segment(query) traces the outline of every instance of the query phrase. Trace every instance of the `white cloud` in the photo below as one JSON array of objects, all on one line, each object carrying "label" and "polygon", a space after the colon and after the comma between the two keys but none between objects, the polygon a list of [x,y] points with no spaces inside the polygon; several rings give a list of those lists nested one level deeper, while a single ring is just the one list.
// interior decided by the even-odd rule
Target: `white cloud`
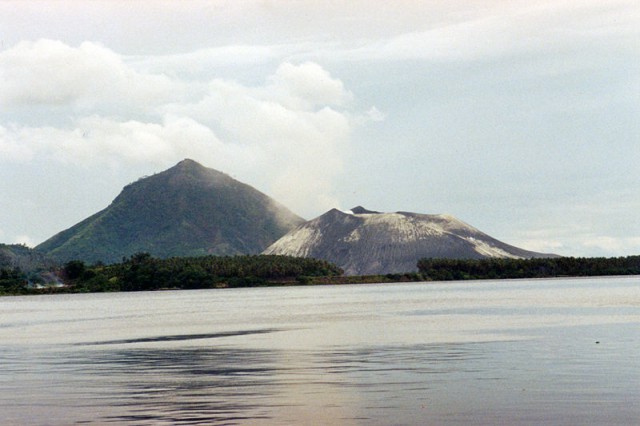
[{"label": "white cloud", "polygon": [[34,42],[24,41],[0,53],[0,76],[3,82],[0,92],[0,104],[6,107],[27,105],[71,106],[81,111],[95,111],[110,105],[126,105],[142,109],[175,99],[180,87],[179,82],[172,81],[165,76],[140,73],[127,66],[119,55],[110,50],[95,43],[85,42],[78,47],[73,47],[58,41],[42,39]]},{"label": "white cloud", "polygon": [[553,239],[523,239],[513,244],[517,246],[524,249],[541,253],[550,253],[562,255],[570,255],[567,253],[565,253],[566,248],[563,242]]},{"label": "white cloud", "polygon": [[267,88],[272,90],[285,106],[290,108],[308,110],[331,105],[342,106],[352,99],[352,94],[346,90],[342,82],[331,77],[329,73],[317,64],[311,62],[307,62],[297,65],[286,62],[281,64],[274,75],[269,78],[273,86]]},{"label": "white cloud", "polygon": [[196,50],[189,52],[169,55],[139,56],[126,57],[125,62],[140,72],[177,76],[188,79],[209,80],[213,70],[230,67],[245,67],[263,65],[275,61],[282,56],[281,47],[275,46],[231,45]]},{"label": "white cloud", "polygon": [[593,236],[589,236],[582,240],[582,245],[588,249],[591,250],[595,249],[603,253],[606,253],[612,256],[616,255],[620,255],[623,253],[636,253],[640,252],[640,237],[615,237],[603,235],[597,235]]},{"label": "white cloud", "polygon": [[[3,105],[38,104],[42,105],[63,104],[74,107],[73,116],[63,124],[50,123],[42,126],[13,125],[0,128],[0,151],[9,162],[24,162],[40,158],[81,167],[121,164],[152,164],[164,167],[187,157],[229,173],[261,189],[302,215],[315,215],[338,205],[332,194],[336,178],[342,170],[342,155],[348,143],[352,126],[359,120],[349,109],[353,96],[341,82],[316,63],[308,62],[297,65],[285,61],[261,85],[249,86],[222,79],[214,79],[205,87],[200,82],[190,87],[178,78],[136,71],[112,51],[91,43],[83,43],[78,49],[56,41],[43,40],[32,43],[22,43],[0,54],[0,69],[8,84],[0,95]],[[148,112],[138,119],[133,111],[137,104]],[[120,114],[108,114],[116,104],[125,106]],[[170,95],[171,89],[178,89],[178,96]]]},{"label": "white cloud", "polygon": [[248,160],[242,165],[236,165],[236,170],[266,190],[274,197],[301,214],[317,214],[338,204],[331,194],[335,179],[342,170],[342,156],[348,142],[353,121],[350,114],[335,108],[349,104],[352,94],[345,89],[341,81],[334,78],[317,64],[309,63],[298,65],[284,63],[266,81],[264,86],[248,87],[237,83],[218,79],[211,82],[207,95],[193,104],[176,104],[167,106],[166,111],[174,115],[193,117],[223,135],[226,143],[242,147],[244,159]]},{"label": "white cloud", "polygon": [[[631,49],[639,33],[637,22],[640,18],[640,12],[634,2],[624,0],[603,2],[594,0],[587,0],[578,5],[573,2],[544,1],[540,2],[486,2],[482,4],[452,6],[451,13],[434,20],[425,21],[421,27],[376,38],[374,33],[369,33],[367,39],[358,46],[345,48],[341,51],[330,48],[320,53],[323,57],[338,57],[343,60],[399,60],[466,61],[512,54],[525,51],[535,51],[547,54],[569,48],[575,48],[576,43],[584,49],[590,50],[604,43],[609,43],[611,48]],[[628,40],[627,45],[620,45],[620,40]],[[431,9],[427,5],[424,10]]]},{"label": "white cloud", "polygon": [[380,122],[385,120],[387,115],[388,114],[384,113],[374,106],[367,111],[366,116],[369,120],[377,122]]},{"label": "white cloud", "polygon": [[[582,253],[587,252],[594,256],[612,257],[640,253],[640,237],[598,233],[593,232],[594,225],[589,225],[588,218],[579,219],[572,213],[567,216],[574,216],[574,222],[563,222],[553,227],[527,230],[515,232],[521,237],[508,243],[530,250],[546,253],[553,253],[565,256],[578,256]],[[605,227],[599,226],[600,230],[606,232]]]},{"label": "white cloud", "polygon": [[4,161],[21,162],[27,162],[33,158],[33,152],[30,146],[21,143],[15,134],[15,133],[0,125],[0,156]]},{"label": "white cloud", "polygon": [[102,164],[117,163],[166,165],[185,157],[190,157],[198,159],[216,158],[227,160],[235,156],[242,156],[242,152],[233,152],[233,146],[226,145],[208,128],[187,117],[177,117],[166,115],[160,123],[151,123],[132,120],[123,121],[97,116],[84,117],[76,121],[74,129],[67,129],[51,127],[33,128],[23,128],[19,131],[8,134],[10,143],[14,146],[18,146],[32,157],[37,156],[47,157],[62,163],[83,167],[94,167]]}]

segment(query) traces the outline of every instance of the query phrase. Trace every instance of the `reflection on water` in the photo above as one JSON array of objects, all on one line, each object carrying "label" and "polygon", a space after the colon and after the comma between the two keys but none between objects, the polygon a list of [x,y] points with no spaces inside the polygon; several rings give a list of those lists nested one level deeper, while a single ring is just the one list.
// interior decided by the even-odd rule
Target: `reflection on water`
[{"label": "reflection on water", "polygon": [[492,425],[585,424],[631,425],[639,423],[640,365],[637,355],[640,339],[640,290],[638,280],[626,280],[534,282],[366,286],[195,292],[174,292],[30,298],[5,298],[0,300],[3,316],[0,320],[0,418],[5,425],[125,424],[136,425],[268,424],[413,425],[467,424]]},{"label": "reflection on water", "polygon": [[[363,422],[385,424],[382,419],[394,420],[387,412],[395,410],[405,414],[415,410],[414,404],[419,403],[424,407],[426,394],[440,381],[433,375],[475,373],[474,360],[481,361],[484,357],[475,345],[461,344],[410,347],[336,348],[325,352],[297,351],[293,353],[265,350],[226,348],[157,349],[121,347],[117,349],[52,353],[38,361],[41,367],[46,364],[47,374],[64,378],[64,387],[53,386],[44,391],[31,389],[41,395],[30,409],[29,416],[39,409],[47,410],[53,404],[78,424],[175,424],[186,425],[209,424],[286,424],[316,421],[321,418],[330,423],[355,424]],[[15,424],[25,421],[28,417],[17,416]],[[12,399],[4,396],[5,404]]]},{"label": "reflection on water", "polygon": [[67,360],[67,365],[72,367],[80,374],[89,374],[85,381],[97,383],[90,391],[94,397],[110,408],[108,413],[94,420],[97,424],[112,422],[118,424],[232,424],[248,419],[254,420],[267,418],[260,402],[273,396],[273,381],[278,369],[273,353],[268,351],[225,349],[167,349],[163,350],[143,349],[122,349],[76,354]]}]

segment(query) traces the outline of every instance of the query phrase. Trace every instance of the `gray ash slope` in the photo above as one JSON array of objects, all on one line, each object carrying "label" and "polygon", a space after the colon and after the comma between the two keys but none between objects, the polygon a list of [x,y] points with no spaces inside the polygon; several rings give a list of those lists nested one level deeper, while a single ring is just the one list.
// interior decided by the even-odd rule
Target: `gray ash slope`
[{"label": "gray ash slope", "polygon": [[266,249],[263,253],[317,258],[330,261],[343,269],[347,275],[361,275],[411,272],[417,270],[417,261],[422,258],[441,258],[478,259],[491,257],[510,258],[554,257],[556,255],[533,252],[506,244],[449,215],[431,215],[406,212],[382,213],[368,210],[362,207],[357,207],[348,212],[334,209],[295,228]]},{"label": "gray ash slope", "polygon": [[283,235],[304,221],[281,204],[254,188],[216,170],[207,168],[192,160],[186,159],[169,169],[126,186],[108,207],[44,242],[36,249],[60,260],[77,259],[92,262],[113,263],[138,252],[147,252],[157,257],[217,255],[258,254]]}]

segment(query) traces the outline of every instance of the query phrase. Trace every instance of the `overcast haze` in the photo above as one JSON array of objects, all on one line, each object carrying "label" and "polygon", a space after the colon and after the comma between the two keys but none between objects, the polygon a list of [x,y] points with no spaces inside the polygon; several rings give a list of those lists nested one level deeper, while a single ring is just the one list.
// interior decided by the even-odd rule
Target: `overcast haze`
[{"label": "overcast haze", "polygon": [[373,210],[448,213],[505,242],[527,249],[576,256],[615,256],[640,253],[640,4],[637,0],[523,1],[201,1],[0,1],[0,242],[35,245],[107,206],[124,185],[189,158],[226,173],[270,195],[309,220],[333,207],[347,209],[360,204]]}]

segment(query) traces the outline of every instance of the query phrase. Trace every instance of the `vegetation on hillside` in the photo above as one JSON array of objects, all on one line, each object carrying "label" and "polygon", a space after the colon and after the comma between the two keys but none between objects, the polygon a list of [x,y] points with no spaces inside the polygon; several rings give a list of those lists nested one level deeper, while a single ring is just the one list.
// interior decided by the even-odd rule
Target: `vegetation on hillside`
[{"label": "vegetation on hillside", "polygon": [[304,220],[263,193],[220,172],[206,168],[193,161],[185,160],[168,170],[127,185],[108,207],[40,244],[37,249],[63,262],[78,259],[90,263],[99,262],[114,263],[140,252],[147,252],[156,257],[167,258],[175,256],[194,256],[257,254]]},{"label": "vegetation on hillside", "polygon": [[9,294],[24,294],[28,292],[29,288],[40,286],[48,286],[55,285],[59,283],[57,276],[52,272],[55,268],[55,262],[45,255],[22,244],[16,244],[10,245],[4,244],[0,244],[0,295]]},{"label": "vegetation on hillside", "polygon": [[605,258],[604,257],[588,258],[563,257],[551,258],[519,259],[490,258],[484,259],[421,259],[418,263],[419,274],[426,280],[439,280],[495,279],[516,278],[543,278],[569,276],[573,277],[588,276],[635,275],[640,275],[640,256],[629,256],[627,257]]},{"label": "vegetation on hillside", "polygon": [[42,269],[46,269],[54,265],[53,260],[49,258],[44,254],[28,247],[22,244],[0,244],[0,268],[8,269],[19,268],[20,270],[29,272]]}]

